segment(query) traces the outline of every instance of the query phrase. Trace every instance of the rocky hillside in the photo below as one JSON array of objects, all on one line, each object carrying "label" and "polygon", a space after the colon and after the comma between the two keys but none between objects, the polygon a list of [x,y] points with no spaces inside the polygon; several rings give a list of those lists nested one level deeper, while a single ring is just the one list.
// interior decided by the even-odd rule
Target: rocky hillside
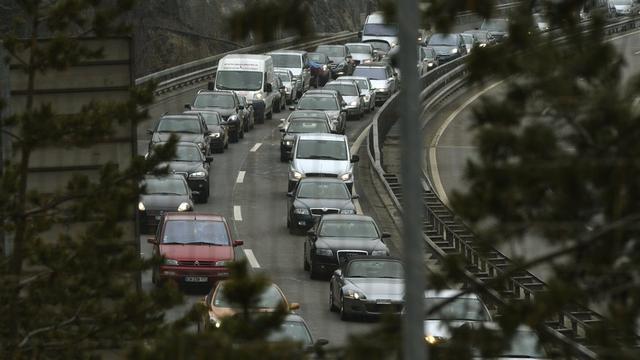
[{"label": "rocky hillside", "polygon": [[[236,0],[154,0],[152,1],[140,1],[132,17],[136,54],[136,77],[144,75],[169,67],[248,45],[250,40],[239,43],[232,41],[225,27],[225,17],[234,10],[242,7],[244,2]],[[336,32],[346,30],[356,31],[361,25],[361,17],[371,9],[374,0],[311,0],[312,11],[310,15],[316,32]]]}]

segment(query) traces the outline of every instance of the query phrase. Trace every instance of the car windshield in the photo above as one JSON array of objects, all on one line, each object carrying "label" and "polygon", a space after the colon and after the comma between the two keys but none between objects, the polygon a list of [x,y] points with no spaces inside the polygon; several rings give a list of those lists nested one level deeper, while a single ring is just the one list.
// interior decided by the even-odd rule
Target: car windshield
[{"label": "car windshield", "polygon": [[185,182],[181,179],[169,178],[146,178],[143,183],[144,189],[143,193],[147,195],[157,194],[162,195],[186,195],[188,192]]},{"label": "car windshield", "polygon": [[508,29],[508,21],[504,19],[495,19],[491,20],[488,20],[483,22],[480,29],[482,30],[493,31],[506,32]]},{"label": "car windshield", "polygon": [[263,75],[261,72],[247,71],[219,71],[216,72],[215,85],[217,89],[224,90],[235,90],[256,91],[262,89]]},{"label": "car windshield", "polygon": [[290,123],[287,129],[287,133],[329,133],[330,131],[327,125],[326,121],[320,120],[307,120],[297,119],[291,122]]},{"label": "car windshield", "polygon": [[366,77],[373,80],[384,80],[387,78],[385,69],[381,67],[366,67],[358,66],[354,71],[353,76],[361,76]]},{"label": "car windshield", "polygon": [[357,91],[355,86],[348,84],[335,84],[337,83],[331,84],[332,83],[325,85],[324,89],[327,90],[335,90],[339,92],[342,96],[357,96],[359,95]]},{"label": "car windshield", "polygon": [[304,345],[312,345],[313,341],[309,331],[303,322],[297,321],[284,321],[277,330],[272,331],[268,336],[267,340],[272,342],[285,341],[289,341],[300,342]]},{"label": "car windshield", "polygon": [[489,321],[490,317],[479,299],[471,298],[458,298],[448,303],[433,314],[429,314],[431,309],[449,300],[449,298],[431,297],[427,297],[425,300],[425,320],[456,320],[479,321]]},{"label": "car windshield", "polygon": [[290,116],[290,120],[301,118],[311,118],[326,119],[326,115],[324,112],[304,111],[293,111]]},{"label": "car windshield", "polygon": [[194,107],[199,108],[213,107],[222,108],[233,108],[235,104],[234,101],[233,95],[227,94],[201,94],[196,96],[194,103]]},{"label": "car windshield", "polygon": [[438,56],[433,48],[424,48],[423,46],[422,51],[423,55],[423,59],[433,60]]},{"label": "car windshield", "polygon": [[288,73],[285,73],[279,72],[277,73],[276,73],[279,79],[283,82],[290,82],[291,80],[291,79]]},{"label": "car windshield", "polygon": [[230,246],[230,241],[225,224],[221,221],[201,220],[168,220],[165,224],[162,239],[162,244],[200,244],[222,246]]},{"label": "car windshield", "polygon": [[457,35],[449,34],[435,34],[430,37],[430,38],[428,42],[428,45],[433,46],[456,46],[458,40]]},{"label": "car windshield", "polygon": [[351,53],[371,54],[372,51],[370,46],[368,45],[347,45],[348,48]]},{"label": "car windshield", "polygon": [[371,44],[374,48],[375,49],[386,53],[387,52],[389,51],[391,47],[390,44],[385,41],[367,41],[367,43]]},{"label": "car windshield", "polygon": [[346,56],[345,47],[341,46],[319,46],[316,51],[325,54],[330,57],[342,57]]},{"label": "car windshield", "polygon": [[375,24],[371,23],[369,24],[365,24],[363,30],[363,35],[368,36],[383,36],[396,37],[398,34],[398,26],[395,24]]},{"label": "car windshield", "polygon": [[310,60],[317,63],[324,64],[328,63],[328,58],[325,54],[321,53],[309,53],[308,56],[309,60]]},{"label": "car windshield", "polygon": [[313,159],[336,160],[344,161],[347,160],[347,148],[345,142],[341,140],[337,141],[316,139],[318,140],[305,139],[298,141],[296,156],[297,159]]},{"label": "car windshield", "polygon": [[303,110],[315,110],[332,111],[336,111],[341,110],[335,98],[331,96],[303,96],[299,101],[297,108]]},{"label": "car windshield", "polygon": [[379,238],[379,234],[375,225],[372,221],[366,220],[326,220],[321,223],[318,235],[324,237],[345,237],[362,238],[375,239]]},{"label": "car windshield", "polygon": [[365,260],[351,260],[345,273],[346,277],[382,278],[391,278],[402,279],[404,276],[404,270],[402,265],[399,261],[379,260]]},{"label": "car windshield", "polygon": [[361,90],[368,90],[369,88],[369,83],[367,80],[363,79],[353,79],[353,81],[355,81]]},{"label": "car windshield", "polygon": [[[276,287],[272,284],[263,292],[258,301],[253,308],[256,309],[274,309],[284,302],[284,300],[281,294]],[[221,286],[216,293],[213,303],[214,307],[230,308],[234,308],[240,306],[237,304],[233,304],[229,302],[224,293],[224,285]]]},{"label": "car windshield", "polygon": [[474,40],[474,36],[471,34],[462,34],[463,39],[466,45],[467,44],[473,44]]},{"label": "car windshield", "polygon": [[302,68],[302,56],[295,54],[270,54],[273,60],[273,66],[283,68]]},{"label": "car windshield", "polygon": [[201,133],[200,121],[196,118],[164,118],[160,120],[157,128],[157,132],[164,132],[187,133],[197,134]]},{"label": "car windshield", "polygon": [[613,5],[632,5],[633,0],[610,0]]},{"label": "car windshield", "polygon": [[221,118],[219,114],[218,113],[204,112],[200,114],[202,114],[205,120],[206,125],[209,126],[219,126],[220,124]]},{"label": "car windshield", "polygon": [[202,153],[200,149],[195,146],[176,146],[176,152],[175,156],[174,161],[197,162],[203,161],[202,157]]},{"label": "car windshield", "polygon": [[299,184],[299,188],[297,194],[297,198],[302,199],[306,198],[313,199],[323,199],[346,200],[351,198],[348,189],[344,183],[336,182],[303,182]]}]

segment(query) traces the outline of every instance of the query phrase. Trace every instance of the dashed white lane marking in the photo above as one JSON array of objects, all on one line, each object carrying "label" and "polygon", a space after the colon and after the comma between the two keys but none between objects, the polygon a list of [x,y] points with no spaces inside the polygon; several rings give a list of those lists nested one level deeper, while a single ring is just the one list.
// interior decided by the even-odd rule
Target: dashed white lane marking
[{"label": "dashed white lane marking", "polygon": [[246,171],[239,171],[236,181],[236,183],[242,183],[244,182],[244,178],[246,173]]},{"label": "dashed white lane marking", "polygon": [[252,268],[260,268],[260,264],[258,262],[256,257],[251,249],[243,249],[243,250],[248,261]]},{"label": "dashed white lane marking", "polygon": [[255,152],[261,147],[262,143],[256,143],[250,150],[250,152]]},{"label": "dashed white lane marking", "polygon": [[233,211],[234,209],[234,220],[237,221],[242,221],[243,219],[242,220],[241,206],[234,206]]},{"label": "dashed white lane marking", "polygon": [[448,204],[448,198],[441,180],[439,173],[436,152],[440,139],[451,122],[466,108],[487,92],[501,84],[504,81],[499,81],[495,83],[479,92],[469,99],[454,111],[449,116],[437,131],[429,149],[429,159],[431,164],[434,164],[431,168],[433,184],[438,195],[443,202],[443,203]]}]

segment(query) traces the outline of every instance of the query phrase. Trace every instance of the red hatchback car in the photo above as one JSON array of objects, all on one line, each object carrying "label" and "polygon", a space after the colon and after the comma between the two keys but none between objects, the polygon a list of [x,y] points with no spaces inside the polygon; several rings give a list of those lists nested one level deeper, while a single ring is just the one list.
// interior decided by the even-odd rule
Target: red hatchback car
[{"label": "red hatchback car", "polygon": [[218,215],[202,213],[185,213],[172,212],[163,214],[155,238],[151,238],[147,241],[154,245],[154,253],[165,258],[162,264],[153,269],[152,281],[157,285],[167,280],[173,280],[179,283],[191,284],[206,283],[211,285],[229,276],[228,263],[235,260],[234,247],[244,245],[242,240],[231,240],[229,228],[225,218]]}]

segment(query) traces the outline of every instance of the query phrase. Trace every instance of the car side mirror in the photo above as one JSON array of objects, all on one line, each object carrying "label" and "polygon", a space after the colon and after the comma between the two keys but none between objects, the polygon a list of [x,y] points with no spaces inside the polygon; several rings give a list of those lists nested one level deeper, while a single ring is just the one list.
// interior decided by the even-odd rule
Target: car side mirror
[{"label": "car side mirror", "polygon": [[205,162],[210,163],[213,161],[213,156],[206,156],[205,158]]},{"label": "car side mirror", "polygon": [[191,108],[191,104],[185,104],[184,107],[186,110],[191,110],[192,106]]},{"label": "car side mirror", "polygon": [[330,64],[334,63],[334,61],[330,59],[328,60],[328,64]]},{"label": "car side mirror", "polygon": [[381,238],[390,238],[391,236],[391,234],[384,232],[383,231]]},{"label": "car side mirror", "polygon": [[290,111],[295,111],[296,109],[297,108],[293,105],[290,105],[289,108]]},{"label": "car side mirror", "polygon": [[243,246],[244,245],[244,241],[242,240],[234,240],[233,243],[233,247]]},{"label": "car side mirror", "polygon": [[325,346],[330,343],[329,342],[327,339],[321,338],[316,341],[314,345],[317,347],[320,347]]},{"label": "car side mirror", "polygon": [[238,107],[241,111],[242,109],[243,111],[244,107],[243,105],[239,105]]},{"label": "car side mirror", "polygon": [[282,133],[285,133],[286,131],[286,129],[282,128],[281,128],[278,130]]},{"label": "car side mirror", "polygon": [[268,93],[272,92],[273,90],[272,84],[268,83],[266,83],[264,87],[264,91]]},{"label": "car side mirror", "polygon": [[215,90],[215,82],[211,81],[210,80],[207,84],[207,89],[210,90]]},{"label": "car side mirror", "polygon": [[342,274],[341,269],[337,269],[334,271],[334,275],[338,277],[342,276]]},{"label": "car side mirror", "polygon": [[158,244],[158,242],[155,237],[149,237],[151,238],[147,238],[147,242],[154,245]]},{"label": "car side mirror", "polygon": [[294,193],[292,192],[288,192],[287,195],[287,197],[292,198],[294,197]]},{"label": "car side mirror", "polygon": [[359,159],[360,161],[359,155],[352,155],[350,162],[353,163],[359,162]]},{"label": "car side mirror", "polygon": [[310,229],[307,231],[307,235],[312,236],[314,236],[316,233],[314,229]]},{"label": "car side mirror", "polygon": [[146,132],[147,134],[152,135],[153,134],[153,130],[151,129],[147,129]]},{"label": "car side mirror", "polygon": [[355,194],[350,197],[355,200],[355,199],[359,199],[359,195]]},{"label": "car side mirror", "polygon": [[289,306],[289,310],[293,311],[295,310],[299,310],[300,308],[300,304],[298,303],[291,303]]},{"label": "car side mirror", "polygon": [[362,31],[358,31],[357,35],[361,38],[363,36],[363,32]]}]

